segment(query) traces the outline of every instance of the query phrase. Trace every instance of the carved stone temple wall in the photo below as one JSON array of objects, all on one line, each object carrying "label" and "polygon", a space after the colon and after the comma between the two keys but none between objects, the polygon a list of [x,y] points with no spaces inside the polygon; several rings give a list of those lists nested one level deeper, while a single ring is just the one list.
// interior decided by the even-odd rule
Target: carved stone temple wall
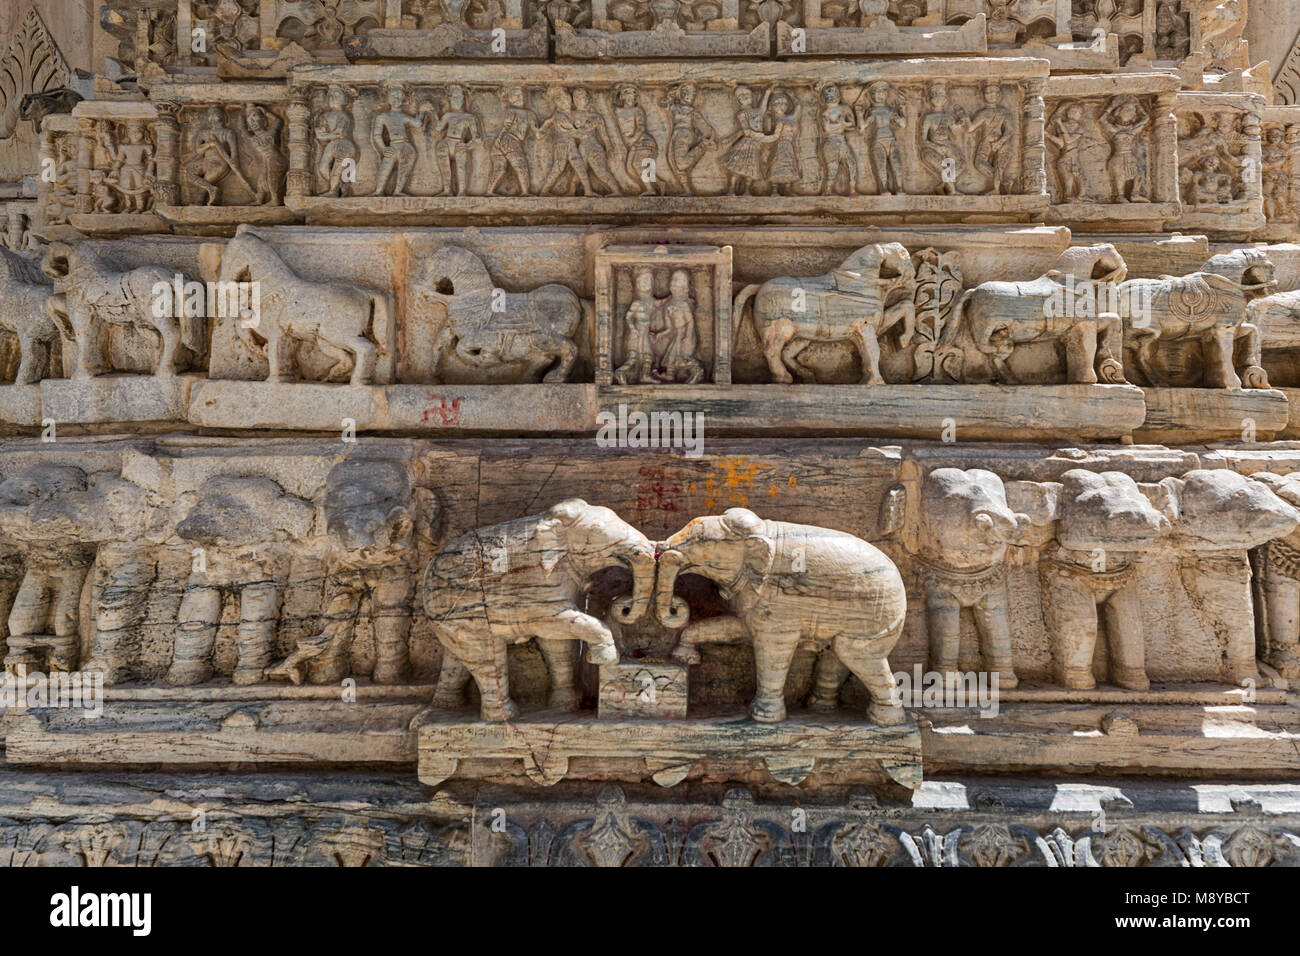
[{"label": "carved stone temple wall", "polygon": [[1270,0],[50,0],[0,9],[0,859],[9,865],[846,866],[1296,866],[1300,841],[1300,12]]}]

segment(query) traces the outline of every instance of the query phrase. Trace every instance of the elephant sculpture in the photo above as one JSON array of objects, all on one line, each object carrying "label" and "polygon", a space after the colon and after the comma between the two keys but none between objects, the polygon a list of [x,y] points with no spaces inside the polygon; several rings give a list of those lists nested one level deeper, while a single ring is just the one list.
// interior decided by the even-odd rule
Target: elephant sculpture
[{"label": "elephant sculpture", "polygon": [[1010,690],[1019,684],[1013,667],[1005,559],[1008,543],[1016,543],[1031,521],[1026,514],[1013,512],[1007,503],[1004,483],[995,473],[979,469],[938,468],[927,475],[922,486],[920,551],[918,556],[926,598],[930,643],[930,668],[940,672],[957,671],[962,609],[970,609],[980,638],[984,668],[999,675],[999,687]]},{"label": "elephant sculpture", "polygon": [[1057,483],[1014,482],[1014,491],[1038,498],[1024,503],[1033,523],[1049,526],[1054,536],[1040,552],[1039,571],[1045,622],[1056,643],[1054,654],[1059,684],[1069,689],[1088,690],[1094,689],[1093,660],[1099,632],[1099,611],[1103,616],[1108,641],[1111,682],[1128,689],[1146,690],[1145,649],[1135,560],[1171,527],[1169,519],[1155,508],[1130,476],[1119,472],[1094,473],[1081,468],[1065,472]]},{"label": "elephant sculpture", "polygon": [[123,272],[114,270],[86,243],[53,242],[42,263],[42,271],[54,280],[54,294],[48,297],[45,308],[64,336],[79,345],[73,378],[87,378],[105,373],[100,337],[104,324],[152,328],[160,337],[161,351],[154,374],[160,378],[172,378],[183,368],[182,348],[196,359],[207,351],[205,316],[175,317],[165,311],[156,315],[155,291],[159,286],[172,287],[176,273],[160,266],[141,267]]},{"label": "elephant sculpture", "polygon": [[15,335],[20,348],[20,359],[14,384],[33,385],[48,375],[51,345],[59,339],[60,331],[53,318],[46,310],[46,303],[53,286],[34,264],[16,253],[0,248],[0,328]]},{"label": "elephant sculpture", "polygon": [[435,251],[424,266],[422,289],[416,294],[423,303],[441,305],[446,310],[446,322],[436,347],[440,356],[454,345],[455,355],[475,369],[525,362],[520,382],[534,382],[540,374],[543,383],[565,383],[579,353],[573,340],[583,320],[585,307],[576,294],[563,285],[551,283],[523,293],[512,293],[497,289],[482,260],[472,252],[456,246],[444,246]]},{"label": "elephant sculpture", "polygon": [[745,287],[736,295],[732,311],[738,335],[745,306],[753,297],[752,318],[774,381],[790,385],[796,376],[807,383],[816,379],[813,370],[799,362],[799,354],[813,342],[853,342],[859,353],[862,369],[861,385],[884,384],[879,365],[880,355],[879,337],[900,323],[899,347],[909,346],[917,323],[914,301],[916,268],[907,250],[900,243],[883,243],[860,248],[830,274],[806,278],[781,277]]},{"label": "elephant sculpture", "polygon": [[396,375],[395,306],[391,295],[347,282],[320,282],[304,279],[288,266],[270,244],[242,226],[222,250],[219,283],[246,281],[260,283],[259,314],[253,320],[239,319],[235,325],[241,341],[253,352],[260,351],[256,339],[266,342],[269,382],[293,382],[292,349],[295,341],[309,341],[335,362],[323,377],[327,380],[351,364],[350,385],[392,384]]},{"label": "elephant sculpture", "polygon": [[[1138,368],[1151,386],[1167,386],[1167,379],[1157,370],[1155,361],[1159,342],[1196,338],[1204,351],[1203,385],[1213,388],[1269,388],[1268,377],[1262,366],[1262,340],[1249,306],[1255,301],[1268,296],[1277,288],[1274,266],[1262,250],[1240,249],[1210,257],[1198,272],[1182,277],[1163,276],[1157,279],[1131,279],[1121,285],[1118,297],[1125,329],[1125,347],[1131,349]],[[1235,361],[1240,340],[1242,362]]]},{"label": "elephant sculpture", "polygon": [[591,505],[580,499],[568,499],[553,506],[546,512],[475,530],[448,543],[428,562],[422,584],[422,603],[445,650],[433,706],[448,709],[458,706],[471,675],[479,689],[482,719],[493,721],[512,720],[519,712],[509,693],[508,646],[536,639],[550,672],[550,706],[572,710],[577,704],[571,641],[581,641],[588,645],[587,660],[594,664],[612,664],[618,661],[618,649],[608,626],[583,610],[583,595],[592,576],[603,569],[623,565],[633,573],[633,595],[622,621],[635,623],[649,607],[655,580],[655,551],[653,543],[607,508]]},{"label": "elephant sculpture", "polygon": [[[850,671],[862,681],[872,696],[866,717],[878,726],[901,723],[905,716],[887,656],[902,634],[907,598],[900,574],[888,557],[870,544],[845,532],[763,519],[747,509],[733,507],[720,516],[697,517],[659,546],[659,568],[655,596],[656,617],[667,627],[679,626],[683,613],[673,591],[680,573],[694,572],[714,582],[735,618],[721,617],[712,629],[730,641],[741,631],[753,642],[758,692],[749,710],[753,720],[778,723],[786,718],[785,683],[796,648],[801,645],[819,651],[815,690],[809,706],[815,709],[834,709],[841,684]],[[696,640],[719,639],[701,628]]]}]

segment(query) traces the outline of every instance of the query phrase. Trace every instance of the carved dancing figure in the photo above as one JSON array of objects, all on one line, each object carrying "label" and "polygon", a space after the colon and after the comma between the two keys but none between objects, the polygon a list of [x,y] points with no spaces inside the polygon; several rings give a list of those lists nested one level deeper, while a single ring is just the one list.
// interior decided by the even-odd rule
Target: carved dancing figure
[{"label": "carved dancing figure", "polygon": [[974,155],[974,165],[977,170],[991,179],[993,195],[998,195],[1011,186],[1012,174],[1011,164],[1014,158],[1013,137],[1014,127],[1010,113],[1002,104],[1002,86],[997,80],[988,80],[982,86],[983,106],[971,118],[971,132],[981,136]]},{"label": "carved dancing figure", "polygon": [[846,134],[856,128],[853,112],[842,103],[840,87],[832,83],[821,87],[820,98],[823,105],[820,119],[822,136],[821,151],[824,189],[827,194],[834,194],[841,169],[847,174],[848,195],[853,196],[857,191],[857,181],[856,177],[857,161]]},{"label": "carved dancing figure", "polygon": [[715,147],[718,135],[715,129],[696,106],[697,88],[693,83],[684,83],[675,89],[672,100],[667,106],[671,122],[667,155],[670,169],[677,178],[683,193],[691,193],[691,174],[707,152]]},{"label": "carved dancing figure", "polygon": [[1111,155],[1107,162],[1113,193],[1113,201],[1121,203],[1143,203],[1150,202],[1144,191],[1143,170],[1137,158],[1138,142],[1147,127],[1150,116],[1135,97],[1125,96],[1115,103],[1099,117],[1098,122],[1111,144]]},{"label": "carved dancing figure", "polygon": [[506,108],[502,128],[492,143],[491,178],[487,191],[489,195],[497,194],[497,190],[504,182],[509,173],[513,172],[519,189],[519,195],[526,196],[531,193],[531,178],[526,146],[528,136],[537,134],[538,123],[536,115],[526,104],[526,92],[521,86],[512,86],[505,91],[504,100]]},{"label": "carved dancing figure", "polygon": [[1080,158],[1080,148],[1085,135],[1083,107],[1077,103],[1070,103],[1057,113],[1051,128],[1045,134],[1045,139],[1057,148],[1058,154],[1055,166],[1061,190],[1062,202],[1069,202],[1085,195],[1088,187],[1085,170]]},{"label": "carved dancing figure", "polygon": [[182,167],[188,181],[200,187],[205,193],[205,205],[214,205],[219,199],[221,182],[233,173],[237,180],[251,191],[237,164],[237,139],[235,131],[228,126],[225,112],[219,107],[213,106],[206,111],[202,120],[198,125],[194,140],[193,151]]},{"label": "carved dancing figure", "polygon": [[475,152],[482,144],[482,127],[478,117],[466,109],[466,91],[461,85],[453,84],[447,88],[448,111],[441,116],[434,127],[435,136],[440,136],[438,157],[442,175],[442,194],[468,195],[472,172],[471,161]]},{"label": "carved dancing figure", "polygon": [[902,171],[903,167],[901,151],[895,131],[907,129],[907,118],[902,109],[891,104],[892,87],[886,81],[876,81],[867,89],[869,105],[859,102],[856,112],[857,126],[866,136],[869,158],[880,195],[890,196],[904,192]]},{"label": "carved dancing figure", "polygon": [[761,181],[765,164],[764,157],[765,145],[774,141],[776,137],[765,132],[765,118],[771,90],[766,91],[759,106],[755,107],[753,90],[745,86],[738,86],[733,94],[738,107],[737,115],[738,135],[721,158],[721,163],[728,171],[727,192],[732,195],[743,195],[749,192]]},{"label": "carved dancing figure", "polygon": [[618,104],[614,111],[615,120],[626,151],[625,168],[628,175],[632,180],[642,182],[642,195],[654,195],[662,193],[662,184],[657,175],[646,176],[646,162],[655,160],[658,150],[657,143],[646,127],[646,115],[639,102],[638,88],[629,84],[619,88],[617,95]]},{"label": "carved dancing figure", "polygon": [[314,168],[317,176],[326,183],[323,195],[339,197],[351,190],[351,182],[345,183],[344,171],[350,169],[355,178],[358,149],[353,137],[353,120],[347,108],[349,91],[336,84],[331,84],[327,89],[325,102],[326,108],[317,115],[314,131],[317,154]]},{"label": "carved dancing figure", "polygon": [[966,168],[965,154],[961,144],[969,130],[969,121],[963,108],[950,106],[947,83],[937,80],[928,87],[929,112],[922,118],[919,131],[921,160],[940,180],[939,195],[953,195],[957,194],[957,181]]},{"label": "carved dancing figure", "polygon": [[388,109],[376,112],[372,122],[371,143],[382,159],[372,196],[386,195],[397,196],[406,195],[406,189],[412,174],[417,153],[410,139],[410,130],[422,127],[429,122],[432,106],[426,103],[421,106],[419,116],[412,116],[403,111],[407,92],[400,84],[392,83],[383,86]]},{"label": "carved dancing figure", "polygon": [[258,163],[252,202],[257,205],[280,205],[283,201],[285,175],[288,163],[280,145],[280,134],[284,121],[279,117],[254,104],[250,104],[244,109],[243,118],[252,153]]}]

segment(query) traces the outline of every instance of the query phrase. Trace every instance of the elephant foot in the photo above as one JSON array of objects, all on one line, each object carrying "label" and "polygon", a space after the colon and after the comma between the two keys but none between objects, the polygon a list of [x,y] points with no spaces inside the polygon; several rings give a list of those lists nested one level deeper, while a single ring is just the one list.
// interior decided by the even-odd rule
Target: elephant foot
[{"label": "elephant foot", "polygon": [[237,685],[252,685],[262,682],[265,678],[265,669],[261,667],[245,667],[241,665],[236,668],[232,675],[232,682]]},{"label": "elephant foot", "polygon": [[404,661],[381,661],[376,663],[371,676],[372,681],[377,684],[384,684],[388,685],[401,683],[407,678],[408,669]]},{"label": "elephant foot", "polygon": [[1010,664],[999,665],[995,664],[989,668],[991,672],[996,673],[998,677],[998,683],[999,689],[1015,689],[1019,683],[1018,678]]},{"label": "elephant foot", "polygon": [[811,711],[823,713],[836,711],[839,707],[839,702],[838,693],[833,695],[814,692],[808,699],[805,705],[806,709]]},{"label": "elephant foot", "polygon": [[886,384],[882,376],[878,375],[866,375],[861,378],[859,382],[860,385],[869,386],[876,386]]},{"label": "elephant foot", "polygon": [[757,722],[768,723],[777,723],[786,720],[787,713],[784,700],[780,699],[773,701],[764,701],[757,697],[751,704],[749,712],[752,719]]},{"label": "elephant foot", "polygon": [[702,661],[702,656],[697,645],[683,643],[679,643],[673,650],[670,655],[671,659],[679,663],[690,665],[699,665]]},{"label": "elephant foot", "polygon": [[1300,678],[1300,655],[1289,649],[1279,649],[1273,651],[1266,659],[1283,677],[1289,680]]},{"label": "elephant foot", "polygon": [[589,663],[596,665],[609,665],[619,663],[619,653],[617,647],[612,644],[589,645],[586,658]]},{"label": "elephant foot", "polygon": [[878,726],[891,726],[899,724],[906,720],[906,713],[901,704],[878,703],[874,701],[867,708],[867,720],[872,724]]},{"label": "elephant foot", "polygon": [[166,679],[169,684],[175,686],[191,686],[203,683],[211,679],[213,672],[211,665],[205,661],[176,661],[170,666]]},{"label": "elephant foot", "polygon": [[431,709],[454,711],[460,709],[464,702],[464,695],[460,690],[444,691],[439,690],[435,692],[431,702]]},{"label": "elephant foot", "polygon": [[309,681],[314,684],[324,684],[337,683],[347,676],[350,670],[347,659],[340,656],[331,656],[313,659],[300,666],[304,667]]},{"label": "elephant foot", "polygon": [[1067,669],[1062,673],[1060,681],[1065,688],[1076,690],[1095,690],[1095,680],[1090,669]]},{"label": "elephant foot", "polygon": [[493,722],[508,722],[516,720],[519,715],[519,707],[512,699],[506,699],[501,705],[493,707],[485,702],[481,705],[480,715],[482,720]]},{"label": "elephant foot", "polygon": [[1150,682],[1144,671],[1137,669],[1114,668],[1112,675],[1113,682],[1123,688],[1140,691],[1150,690]]}]

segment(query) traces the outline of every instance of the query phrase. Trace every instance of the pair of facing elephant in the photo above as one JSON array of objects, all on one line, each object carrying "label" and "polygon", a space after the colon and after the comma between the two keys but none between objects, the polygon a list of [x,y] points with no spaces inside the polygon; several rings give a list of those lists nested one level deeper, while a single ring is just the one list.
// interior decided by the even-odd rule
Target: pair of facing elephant
[{"label": "pair of facing elephant", "polygon": [[[636,622],[650,610],[664,627],[681,631],[673,657],[697,663],[699,643],[751,641],[757,690],[749,712],[757,722],[779,722],[786,718],[785,685],[796,648],[819,652],[809,710],[834,710],[844,681],[852,672],[871,694],[866,719],[881,726],[905,719],[888,656],[903,632],[907,606],[905,582],[889,556],[867,542],[842,531],[764,519],[741,507],[695,519],[665,541],[653,542],[610,510],[571,498],[539,514],[476,530],[449,543],[430,561],[423,580],[423,602],[445,651],[433,705],[456,708],[471,677],[478,686],[484,720],[510,720],[519,713],[509,691],[508,646],[536,639],[551,673],[551,707],[576,707],[572,640],[586,643],[591,664],[616,664],[620,655],[609,625],[584,611],[587,586],[599,571],[621,564],[632,573],[632,595],[613,603],[619,624]],[[985,670],[997,674],[1001,689],[1016,687],[1007,578],[1008,549],[1018,546],[1036,553],[1043,619],[1060,685],[1073,690],[1092,690],[1099,636],[1105,635],[1110,681],[1126,689],[1148,690],[1143,608],[1162,560],[1193,574],[1202,603],[1215,610],[1214,631],[1223,639],[1222,672],[1195,678],[1239,682],[1258,678],[1254,604],[1261,599],[1270,637],[1263,656],[1286,674],[1300,657],[1296,594],[1276,572],[1255,598],[1247,552],[1262,546],[1292,548],[1300,522],[1300,474],[1244,476],[1226,469],[1199,469],[1143,485],[1119,471],[1068,470],[1052,481],[1007,481],[987,470],[931,469],[916,494],[893,495],[885,533],[903,536],[914,555],[929,628],[931,670],[956,672],[963,610],[973,616]],[[731,614],[689,622],[689,610],[673,592],[683,572],[711,580]]]}]

